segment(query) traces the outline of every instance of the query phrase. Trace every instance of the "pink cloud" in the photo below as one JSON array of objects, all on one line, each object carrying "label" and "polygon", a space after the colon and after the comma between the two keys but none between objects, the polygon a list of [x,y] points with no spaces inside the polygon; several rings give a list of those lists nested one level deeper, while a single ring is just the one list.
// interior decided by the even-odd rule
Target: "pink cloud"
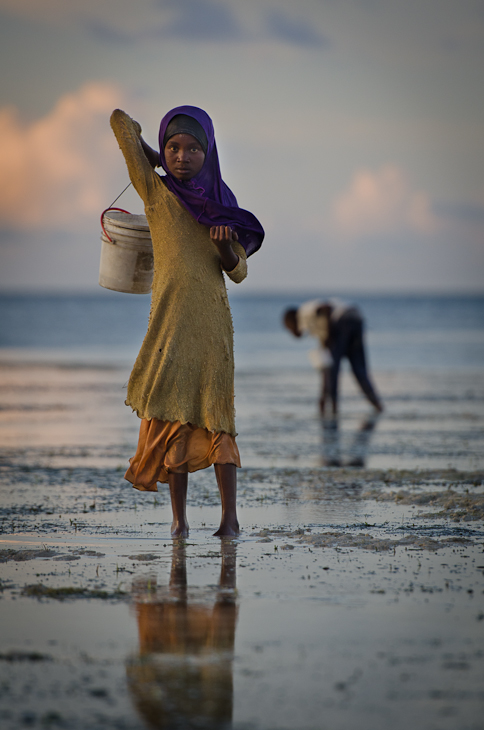
[{"label": "pink cloud", "polygon": [[110,201],[110,195],[120,187],[119,179],[126,177],[119,151],[109,125],[109,117],[112,110],[123,103],[122,92],[114,85],[94,82],[86,84],[74,93],[63,95],[48,115],[29,124],[22,123],[15,107],[0,108],[0,224],[7,227],[22,229],[46,228],[71,229],[87,228],[91,222]]},{"label": "pink cloud", "polygon": [[364,169],[355,172],[348,189],[333,201],[332,210],[332,222],[334,230],[345,237],[352,238],[368,235],[393,234],[405,230],[427,235],[435,233],[438,226],[436,218],[432,212],[429,196],[426,192],[412,189],[403,171],[396,166],[388,165],[374,171]]}]

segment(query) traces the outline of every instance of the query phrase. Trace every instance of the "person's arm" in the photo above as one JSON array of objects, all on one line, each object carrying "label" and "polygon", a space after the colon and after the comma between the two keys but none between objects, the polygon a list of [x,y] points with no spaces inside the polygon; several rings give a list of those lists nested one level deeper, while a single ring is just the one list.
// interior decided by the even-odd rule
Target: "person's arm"
[{"label": "person's arm", "polygon": [[141,135],[139,138],[144,152],[152,168],[160,167],[161,163],[160,158],[160,154],[149,146]]},{"label": "person's arm", "polygon": [[231,245],[232,241],[238,241],[237,233],[230,228],[230,226],[213,226],[210,230],[210,237],[219,252],[222,267],[226,272],[230,272],[237,266],[239,259],[238,255],[234,251]]},{"label": "person's arm", "polygon": [[116,108],[111,115],[110,123],[126,162],[131,182],[145,204],[150,203],[150,196],[155,188],[155,184],[160,178],[154,171],[146,155],[141,142],[141,126],[122,110]]}]

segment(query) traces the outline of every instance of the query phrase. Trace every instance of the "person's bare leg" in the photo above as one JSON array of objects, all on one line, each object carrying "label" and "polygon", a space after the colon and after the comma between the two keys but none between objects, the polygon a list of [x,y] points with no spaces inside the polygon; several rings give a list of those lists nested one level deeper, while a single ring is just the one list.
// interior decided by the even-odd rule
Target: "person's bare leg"
[{"label": "person's bare leg", "polygon": [[186,506],[188,479],[188,472],[183,473],[169,473],[168,477],[173,516],[173,520],[171,528],[171,537],[187,537],[189,530],[186,514]]},{"label": "person's bare leg", "polygon": [[214,534],[214,536],[237,536],[239,533],[239,524],[237,519],[236,504],[237,477],[235,464],[214,464],[215,473],[221,498],[222,512],[220,527]]},{"label": "person's bare leg", "polygon": [[321,394],[319,402],[319,406],[321,415],[324,415],[326,408],[328,404],[333,404],[333,415],[334,413],[334,408],[332,392],[331,387],[331,369],[328,367],[323,367],[321,373]]}]

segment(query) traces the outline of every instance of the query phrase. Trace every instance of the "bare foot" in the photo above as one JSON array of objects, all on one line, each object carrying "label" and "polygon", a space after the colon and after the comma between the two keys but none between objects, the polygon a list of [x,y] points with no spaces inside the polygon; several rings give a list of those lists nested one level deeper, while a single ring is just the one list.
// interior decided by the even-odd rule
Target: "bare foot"
[{"label": "bare foot", "polygon": [[188,524],[184,523],[180,523],[172,522],[171,535],[173,538],[184,537],[188,537],[189,532],[189,528]]},{"label": "bare foot", "polygon": [[222,523],[217,531],[212,535],[221,537],[225,536],[236,537],[238,536],[240,531],[238,522],[231,524],[226,524]]}]

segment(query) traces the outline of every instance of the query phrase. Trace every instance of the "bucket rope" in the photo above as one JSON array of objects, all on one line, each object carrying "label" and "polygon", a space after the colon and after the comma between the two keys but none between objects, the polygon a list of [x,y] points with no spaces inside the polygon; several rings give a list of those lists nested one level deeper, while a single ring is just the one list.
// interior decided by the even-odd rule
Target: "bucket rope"
[{"label": "bucket rope", "polygon": [[109,207],[104,210],[101,215],[101,227],[104,234],[111,243],[113,243],[111,238],[105,229],[103,220],[106,213],[111,210],[115,210],[121,212],[131,215],[129,212],[121,208],[113,207],[117,201],[131,185],[131,181],[123,190],[114,200]]},{"label": "bucket rope", "polygon": [[107,210],[109,210],[126,191],[129,188],[132,183],[130,181],[128,184],[123,190],[115,199],[111,204]]}]

